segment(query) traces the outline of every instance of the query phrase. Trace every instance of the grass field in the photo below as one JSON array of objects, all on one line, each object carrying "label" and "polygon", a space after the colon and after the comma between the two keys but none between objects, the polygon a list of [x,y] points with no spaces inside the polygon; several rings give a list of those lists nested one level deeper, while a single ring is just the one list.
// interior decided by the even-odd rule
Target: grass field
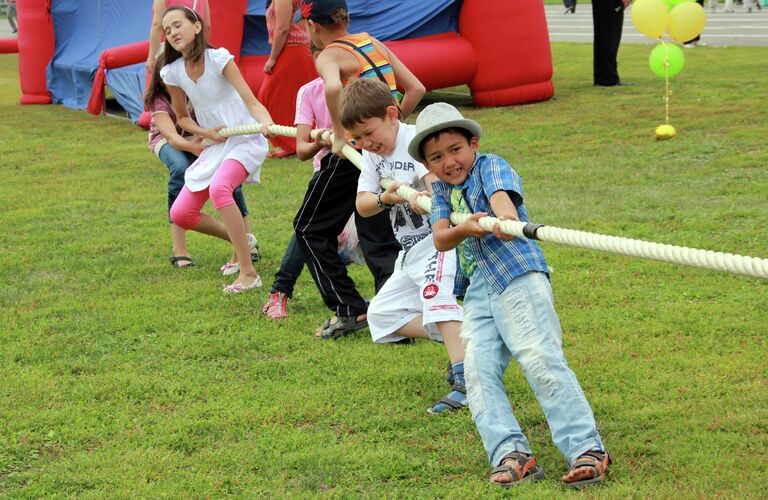
[{"label": "grass field", "polygon": [[[275,496],[482,498],[503,494],[487,482],[489,467],[468,412],[435,419],[424,410],[447,391],[442,379],[446,356],[440,344],[374,347],[366,333],[334,342],[315,341],[310,332],[328,315],[307,272],[300,279],[289,319],[277,327],[260,313],[312,166],[293,160],[270,161],[264,166],[261,186],[244,188],[264,257],[257,267],[266,279],[265,290],[238,296],[223,296],[217,270],[230,253],[226,245],[194,233],[188,244],[200,269],[180,272],[169,265],[170,237],[165,218],[167,172],[146,147],[146,133],[128,123],[55,106],[20,107],[15,56],[0,56],[0,170],[0,496],[168,497]],[[567,492],[558,481],[567,466],[550,438],[544,416],[517,365],[505,375],[510,398],[548,478],[514,493],[537,498],[566,497],[755,498],[768,496],[768,285],[765,281],[545,244],[565,337],[565,351],[586,392],[615,463],[608,484],[582,493]],[[768,109],[762,94],[768,48],[700,48],[686,52],[686,68],[673,82],[671,117],[680,134],[672,141],[654,142],[653,131],[663,120],[662,82],[647,69],[648,47],[623,45],[619,71],[632,87],[594,88],[591,84],[591,44],[553,44],[556,98],[540,104],[507,108],[462,110],[485,127],[481,149],[507,157],[524,179],[528,211],[535,222],[768,258]],[[351,272],[365,294],[372,294],[371,277],[358,265]],[[427,99],[467,100],[450,93],[432,93]]]}]

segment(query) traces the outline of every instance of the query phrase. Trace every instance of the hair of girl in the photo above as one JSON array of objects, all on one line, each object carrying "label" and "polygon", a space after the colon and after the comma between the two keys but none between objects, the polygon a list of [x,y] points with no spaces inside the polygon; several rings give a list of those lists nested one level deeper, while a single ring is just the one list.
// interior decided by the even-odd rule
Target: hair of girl
[{"label": "hair of girl", "polygon": [[[206,40],[202,20],[196,11],[186,6],[175,5],[168,7],[163,15],[163,18],[173,11],[182,11],[187,19],[192,23],[200,23],[201,27],[193,42],[193,46],[188,55],[189,60],[196,62],[202,58],[205,52],[205,49],[210,47]],[[169,64],[179,58],[183,57],[181,53],[172,47],[167,37],[166,37],[164,49],[165,57],[165,64]]]},{"label": "hair of girl", "polygon": [[161,52],[156,58],[151,77],[144,96],[144,103],[146,108],[151,110],[155,99],[158,96],[162,96],[166,98],[170,101],[170,96],[164,83],[160,75],[160,71],[166,63],[165,58],[165,52]]}]

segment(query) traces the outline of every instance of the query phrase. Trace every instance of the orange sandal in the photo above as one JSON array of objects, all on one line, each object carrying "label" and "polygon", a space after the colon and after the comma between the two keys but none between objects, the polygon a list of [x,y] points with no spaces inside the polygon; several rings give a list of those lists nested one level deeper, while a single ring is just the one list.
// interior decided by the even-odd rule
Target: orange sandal
[{"label": "orange sandal", "polygon": [[[521,452],[516,451],[508,454],[503,457],[500,465],[492,470],[491,475],[491,482],[505,488],[510,488],[518,485],[524,482],[535,481],[544,477],[544,470],[542,466],[538,465],[535,458],[531,455]],[[493,481],[493,476],[500,473],[507,473],[512,481],[506,482]]]},{"label": "orange sandal", "polygon": [[[592,450],[583,454],[576,459],[572,465],[568,475],[564,476],[562,479],[566,486],[573,488],[581,488],[581,487],[602,482],[608,472],[608,467],[611,462],[610,457],[606,451]],[[568,481],[567,478],[575,471],[581,468],[589,468],[593,469],[591,478],[575,480]]]}]

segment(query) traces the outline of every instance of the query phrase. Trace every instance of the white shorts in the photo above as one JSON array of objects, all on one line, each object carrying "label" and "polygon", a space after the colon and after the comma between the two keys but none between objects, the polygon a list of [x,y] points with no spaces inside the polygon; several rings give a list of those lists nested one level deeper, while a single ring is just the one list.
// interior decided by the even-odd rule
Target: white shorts
[{"label": "white shorts", "polygon": [[463,312],[453,294],[454,281],[457,268],[457,257],[455,251],[439,252],[435,249],[431,234],[405,253],[401,251],[396,261],[394,272],[369,305],[367,319],[373,341],[377,343],[395,342],[406,338],[394,333],[408,322],[421,315],[423,324],[432,340],[443,340],[435,324],[447,321],[463,321]]}]

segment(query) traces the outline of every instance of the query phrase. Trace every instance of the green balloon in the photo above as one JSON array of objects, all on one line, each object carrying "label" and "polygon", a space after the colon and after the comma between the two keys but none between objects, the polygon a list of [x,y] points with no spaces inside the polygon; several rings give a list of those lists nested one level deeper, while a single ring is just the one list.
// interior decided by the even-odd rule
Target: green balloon
[{"label": "green balloon", "polygon": [[695,0],[663,0],[664,3],[667,7],[668,11],[670,11],[676,6],[681,3],[686,2],[692,2]]},{"label": "green balloon", "polygon": [[665,66],[667,66],[666,70],[666,74],[670,77],[677,75],[682,69],[684,65],[684,56],[683,52],[679,46],[671,43],[666,43],[655,46],[649,57],[649,64],[652,71],[659,77],[665,77]]}]

